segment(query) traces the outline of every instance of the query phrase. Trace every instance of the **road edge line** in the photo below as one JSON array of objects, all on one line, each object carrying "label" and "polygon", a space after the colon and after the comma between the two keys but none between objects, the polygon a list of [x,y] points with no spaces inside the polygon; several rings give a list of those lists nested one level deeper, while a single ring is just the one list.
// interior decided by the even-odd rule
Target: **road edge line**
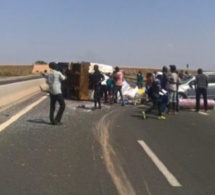
[{"label": "road edge line", "polygon": [[10,125],[18,119],[29,111],[34,107],[40,103],[41,102],[49,96],[44,96],[40,98],[40,99],[26,107],[19,112],[14,115],[9,119],[1,124],[0,125],[0,132],[4,130],[4,129]]}]

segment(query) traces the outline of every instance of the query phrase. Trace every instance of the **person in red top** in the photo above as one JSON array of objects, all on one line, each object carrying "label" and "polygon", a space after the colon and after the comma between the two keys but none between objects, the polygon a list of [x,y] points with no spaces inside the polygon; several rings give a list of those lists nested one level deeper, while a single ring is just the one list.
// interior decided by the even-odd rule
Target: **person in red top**
[{"label": "person in red top", "polygon": [[119,67],[115,67],[115,72],[114,79],[115,77],[114,81],[115,79],[114,95],[115,101],[114,99],[115,104],[117,102],[117,98],[118,92],[120,93],[121,103],[122,106],[126,105],[124,103],[124,101],[122,93],[123,77],[123,75],[124,77],[123,72],[120,71]]}]

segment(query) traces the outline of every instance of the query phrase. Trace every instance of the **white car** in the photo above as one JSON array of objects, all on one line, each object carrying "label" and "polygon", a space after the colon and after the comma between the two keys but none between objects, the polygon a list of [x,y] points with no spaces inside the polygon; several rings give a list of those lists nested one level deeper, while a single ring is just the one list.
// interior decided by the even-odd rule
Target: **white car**
[{"label": "white car", "polygon": [[[194,98],[196,97],[195,88],[195,76],[193,75],[181,80],[178,88],[178,92],[179,98]],[[204,74],[208,76],[208,82],[209,80],[207,94],[208,99],[215,99],[215,72],[204,72]]]}]

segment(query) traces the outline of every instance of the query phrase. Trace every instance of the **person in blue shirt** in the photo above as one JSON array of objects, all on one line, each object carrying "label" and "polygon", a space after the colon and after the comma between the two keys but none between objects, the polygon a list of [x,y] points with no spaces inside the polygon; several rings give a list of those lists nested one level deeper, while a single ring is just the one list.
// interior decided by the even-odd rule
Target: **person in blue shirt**
[{"label": "person in blue shirt", "polygon": [[114,84],[113,75],[110,75],[110,76],[106,82],[107,83],[108,97],[108,103],[111,104],[113,103],[114,99],[113,95],[114,93]]}]

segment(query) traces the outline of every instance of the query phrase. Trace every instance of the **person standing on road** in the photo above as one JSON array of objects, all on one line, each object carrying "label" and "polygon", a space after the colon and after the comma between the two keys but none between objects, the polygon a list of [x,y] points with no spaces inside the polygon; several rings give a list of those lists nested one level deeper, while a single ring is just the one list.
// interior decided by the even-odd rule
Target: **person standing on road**
[{"label": "person standing on road", "polygon": [[119,67],[115,67],[115,76],[114,74],[115,79],[113,80],[115,80],[114,95],[115,101],[114,99],[115,104],[117,102],[117,98],[118,92],[120,93],[121,103],[122,106],[125,106],[123,97],[122,93],[123,77],[124,77],[123,72],[120,71]]},{"label": "person standing on road", "polygon": [[[49,87],[50,99],[50,113],[49,115],[51,124],[56,125],[62,125],[61,121],[65,108],[65,103],[63,95],[61,89],[61,81],[65,80],[66,78],[59,70],[58,72],[58,67],[57,63],[53,62],[50,62],[49,64],[49,68],[52,70],[47,74],[43,74],[43,75],[46,79],[46,83],[47,83]],[[56,116],[54,116],[56,106],[56,102],[58,102],[60,106]]]},{"label": "person standing on road", "polygon": [[177,85],[179,82],[179,78],[176,72],[176,66],[174,65],[170,65],[170,68],[171,74],[168,80],[169,84],[168,85],[168,98],[169,102],[167,114],[171,113],[169,112],[172,111],[173,111],[174,114],[176,114],[177,102]]},{"label": "person standing on road", "polygon": [[[162,73],[161,80],[161,89],[167,91],[169,90],[167,90],[168,82],[168,68],[165,66],[163,66],[162,71],[163,75]],[[167,93],[164,97],[163,95],[163,99],[165,99],[161,102],[163,102],[162,105],[162,112],[164,113],[167,107],[168,103],[168,95]]]},{"label": "person standing on road", "polygon": [[208,108],[207,101],[207,92],[208,82],[208,78],[204,73],[203,75],[203,71],[202,69],[198,69],[197,71],[198,75],[196,77],[196,87],[195,85],[196,89],[196,112],[200,111],[199,110],[200,104],[200,98],[202,94],[204,101],[204,109],[206,113]]},{"label": "person standing on road", "polygon": [[102,72],[99,71],[98,65],[94,65],[94,72],[92,76],[93,81],[94,97],[94,106],[93,110],[97,109],[97,104],[97,102],[99,107],[98,108],[101,109],[101,82],[104,81],[104,75],[100,73]]},{"label": "person standing on road", "polygon": [[108,92],[108,103],[110,104],[114,103],[113,102],[114,97],[113,99],[114,95],[113,97],[114,90],[114,86],[113,75],[114,74],[110,75],[109,79],[106,81]]},{"label": "person standing on road", "polygon": [[167,90],[168,82],[168,68],[165,66],[163,66],[162,71],[161,84],[161,88],[165,90]]},{"label": "person standing on road", "polygon": [[110,77],[105,74],[104,75],[103,73],[104,79],[101,83],[101,98],[105,97],[104,98],[104,103],[107,103],[108,101],[108,90],[107,81],[109,78]]},{"label": "person standing on road", "polygon": [[142,74],[140,70],[137,75],[137,85],[139,89],[143,88],[144,80],[143,74]]}]

